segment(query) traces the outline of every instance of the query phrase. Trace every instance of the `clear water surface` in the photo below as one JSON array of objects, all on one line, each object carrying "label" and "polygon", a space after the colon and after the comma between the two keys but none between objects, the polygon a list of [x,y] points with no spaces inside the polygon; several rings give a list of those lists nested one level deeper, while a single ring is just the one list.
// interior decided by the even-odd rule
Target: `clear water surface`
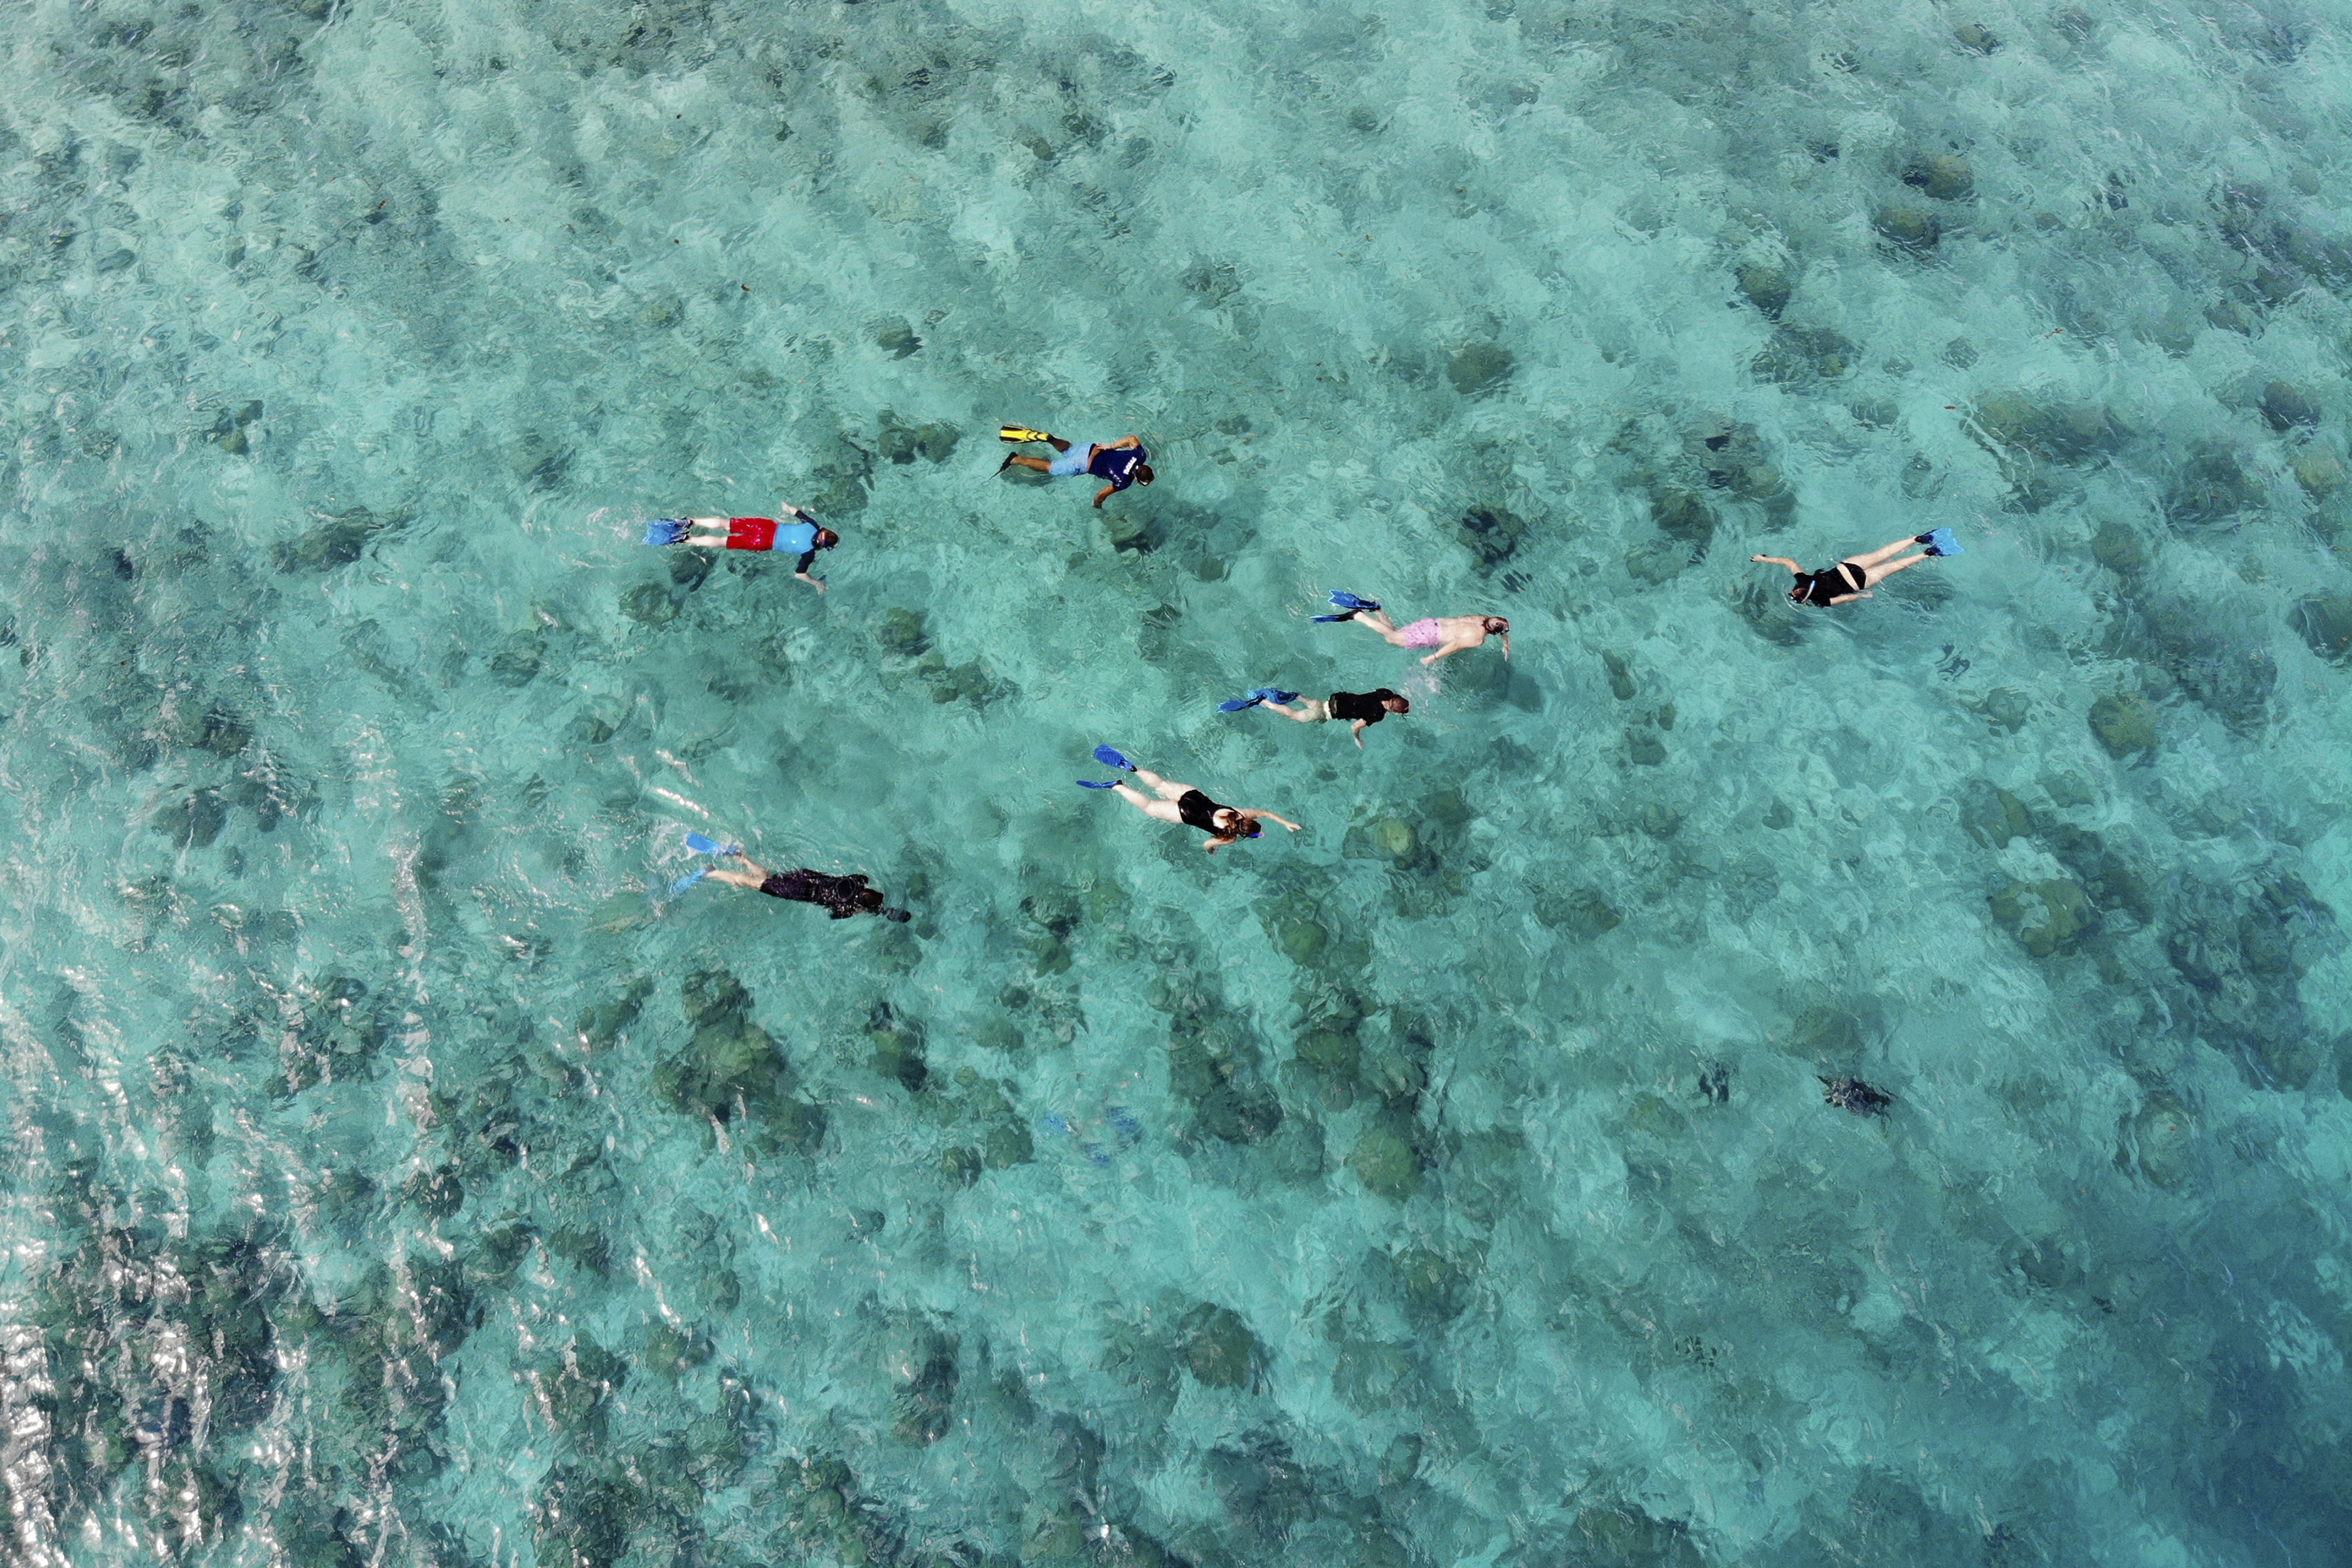
[{"label": "clear water surface", "polygon": [[[7,1166],[0,1399],[13,1562],[776,1568],[803,1563],[2314,1564],[2352,1534],[2347,666],[2347,16],[2342,5],[1438,3],[1407,5],[29,0],[0,56],[0,327],[8,542],[0,732]],[[1307,828],[1218,856],[1072,784],[1097,742]],[[766,864],[869,872],[917,921],[848,924],[681,876],[687,828],[744,838]],[[788,502],[841,526],[823,598],[772,559],[646,550],[638,520]],[[1079,486],[996,476],[1000,422],[1149,441],[1162,479],[1095,513]],[[1759,552],[1817,563],[1941,524],[1967,543],[1847,612],[1797,615]],[[1423,669],[1355,628],[1308,621],[1334,587],[1420,614],[1507,614],[1515,643]],[[1368,744],[1214,703],[1263,683],[1411,694]],[[1853,1075],[1895,1096],[1883,1119],[1825,1106],[1819,1079]]]}]

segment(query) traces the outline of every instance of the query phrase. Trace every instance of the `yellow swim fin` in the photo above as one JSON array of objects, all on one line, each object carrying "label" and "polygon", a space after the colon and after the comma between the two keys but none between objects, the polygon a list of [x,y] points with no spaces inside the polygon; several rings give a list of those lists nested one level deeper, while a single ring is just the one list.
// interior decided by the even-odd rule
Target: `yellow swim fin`
[{"label": "yellow swim fin", "polygon": [[1002,440],[1012,443],[1041,443],[1048,441],[1050,437],[1046,433],[1013,426],[1005,426],[1001,428],[1000,435]]}]

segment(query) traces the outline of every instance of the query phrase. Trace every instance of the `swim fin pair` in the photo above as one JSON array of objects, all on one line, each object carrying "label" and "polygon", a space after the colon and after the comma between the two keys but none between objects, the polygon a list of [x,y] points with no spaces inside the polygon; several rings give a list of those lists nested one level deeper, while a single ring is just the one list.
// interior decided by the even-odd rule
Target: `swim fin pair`
[{"label": "swim fin pair", "polygon": [[1382,606],[1378,601],[1364,599],[1345,591],[1332,591],[1328,597],[1331,604],[1339,609],[1340,614],[1314,616],[1314,621],[1320,623],[1340,622],[1352,618],[1358,612],[1381,610]]},{"label": "swim fin pair", "polygon": [[649,520],[646,524],[645,544],[651,546],[665,546],[678,542],[689,534],[691,527],[689,521],[679,519]]},{"label": "swim fin pair", "polygon": [[[1098,744],[1094,750],[1094,757],[1106,766],[1130,773],[1135,771],[1135,765],[1118,752],[1107,744]],[[1093,789],[1110,789],[1116,787],[1115,782],[1103,782],[1078,780],[1079,786]]]},{"label": "swim fin pair", "polygon": [[1047,433],[1015,426],[1004,426],[1000,429],[1000,439],[1011,443],[1044,443],[1052,439]]},{"label": "swim fin pair", "polygon": [[1299,693],[1270,688],[1254,689],[1246,697],[1220,702],[1218,711],[1226,713],[1241,711],[1265,702],[1287,702],[1295,700]]},{"label": "swim fin pair", "polygon": [[1956,555],[1965,552],[1948,529],[1939,527],[1926,534],[1915,536],[1915,542],[1927,546],[1927,554],[1940,557]]},{"label": "swim fin pair", "polygon": [[[697,853],[708,855],[736,855],[741,852],[740,845],[723,845],[698,833],[688,831],[685,837],[685,843],[689,849]],[[677,897],[708,876],[709,868],[699,868],[676,879],[669,887],[670,897]]]}]

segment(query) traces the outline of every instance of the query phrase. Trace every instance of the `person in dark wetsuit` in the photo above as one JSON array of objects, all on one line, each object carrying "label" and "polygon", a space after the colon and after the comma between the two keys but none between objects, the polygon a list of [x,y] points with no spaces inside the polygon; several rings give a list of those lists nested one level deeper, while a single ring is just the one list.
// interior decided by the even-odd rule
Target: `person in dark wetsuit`
[{"label": "person in dark wetsuit", "polygon": [[[1926,534],[1900,539],[1867,554],[1847,559],[1830,568],[1807,574],[1794,560],[1757,554],[1750,562],[1787,567],[1796,579],[1788,597],[1796,605],[1827,607],[1873,596],[1868,590],[1888,577],[1937,555],[1951,552],[1937,547],[1933,535]],[[1894,559],[1915,545],[1929,546],[1904,560]]]},{"label": "person in dark wetsuit", "polygon": [[1362,734],[1367,726],[1382,721],[1390,714],[1404,714],[1412,710],[1409,700],[1392,689],[1382,688],[1369,693],[1333,692],[1327,700],[1307,699],[1294,708],[1267,700],[1260,705],[1299,722],[1349,721],[1352,735],[1360,749],[1363,748]]},{"label": "person in dark wetsuit", "polygon": [[1094,499],[1093,505],[1098,510],[1108,497],[1137,483],[1150,485],[1157,477],[1149,461],[1149,453],[1133,434],[1109,444],[1074,443],[1047,434],[1045,438],[1058,455],[1052,460],[1019,454],[1008,455],[999,471],[1016,466],[1059,478],[1087,474],[1108,481]]},{"label": "person in dark wetsuit", "polygon": [[810,574],[818,551],[832,549],[839,543],[839,535],[833,531],[816,524],[812,517],[801,509],[788,504],[782,509],[793,521],[783,523],[766,518],[700,517],[673,521],[688,524],[688,531],[676,541],[690,546],[761,552],[782,547],[798,552],[793,576],[824,593],[825,581]]},{"label": "person in dark wetsuit", "polygon": [[737,848],[727,851],[742,868],[715,868],[708,872],[709,879],[751,889],[775,898],[820,905],[827,910],[830,919],[838,921],[866,912],[901,924],[912,918],[908,910],[885,907],[884,894],[869,886],[864,874],[838,877],[805,868],[782,873],[772,873]]},{"label": "person in dark wetsuit", "polygon": [[1260,837],[1259,819],[1272,819],[1294,833],[1301,826],[1266,809],[1231,807],[1215,802],[1196,787],[1169,780],[1139,766],[1131,768],[1134,776],[1151,790],[1155,798],[1123,782],[1113,786],[1119,796],[1153,819],[1196,828],[1211,836],[1202,847],[1210,853],[1244,838]]}]

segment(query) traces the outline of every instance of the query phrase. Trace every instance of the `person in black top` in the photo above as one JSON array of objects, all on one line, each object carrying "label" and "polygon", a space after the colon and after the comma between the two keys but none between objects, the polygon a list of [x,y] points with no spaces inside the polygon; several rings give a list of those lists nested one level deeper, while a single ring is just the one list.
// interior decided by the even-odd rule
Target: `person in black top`
[{"label": "person in black top", "polygon": [[885,907],[884,894],[867,885],[869,879],[861,873],[841,878],[805,868],[772,874],[737,848],[727,852],[740,863],[740,869],[716,867],[708,873],[709,879],[751,889],[775,898],[820,905],[826,910],[831,920],[843,920],[860,913],[875,914],[901,924],[912,919],[908,910]]},{"label": "person in black top", "polygon": [[1126,767],[1153,793],[1154,798],[1122,782],[1112,786],[1121,798],[1156,820],[1195,827],[1211,836],[1203,847],[1210,854],[1238,840],[1261,837],[1259,819],[1272,819],[1296,833],[1301,826],[1267,809],[1233,807],[1217,803],[1196,787],[1169,780],[1147,769],[1129,763]]},{"label": "person in black top", "polygon": [[1333,692],[1325,700],[1307,699],[1294,708],[1269,700],[1260,705],[1299,722],[1314,723],[1337,720],[1350,722],[1352,735],[1360,750],[1363,746],[1362,732],[1370,724],[1381,722],[1390,714],[1404,714],[1412,710],[1409,700],[1392,689],[1381,688],[1369,693]]},{"label": "person in black top", "polygon": [[[1937,531],[1945,536],[1940,542],[1935,533],[1907,537],[1821,571],[1807,573],[1792,559],[1762,555],[1751,556],[1751,563],[1785,566],[1796,579],[1788,597],[1796,605],[1827,607],[1873,596],[1868,590],[1888,577],[1934,556],[1953,553],[1948,531]],[[1894,558],[1916,544],[1928,547],[1901,561]]]},{"label": "person in black top", "polygon": [[1108,480],[1094,498],[1093,506],[1098,510],[1110,496],[1137,483],[1150,485],[1157,477],[1139,437],[1129,435],[1113,443],[1076,443],[1041,432],[1034,432],[1058,454],[1052,460],[1019,454],[1008,455],[999,471],[1017,466],[1058,478],[1085,474]]}]

